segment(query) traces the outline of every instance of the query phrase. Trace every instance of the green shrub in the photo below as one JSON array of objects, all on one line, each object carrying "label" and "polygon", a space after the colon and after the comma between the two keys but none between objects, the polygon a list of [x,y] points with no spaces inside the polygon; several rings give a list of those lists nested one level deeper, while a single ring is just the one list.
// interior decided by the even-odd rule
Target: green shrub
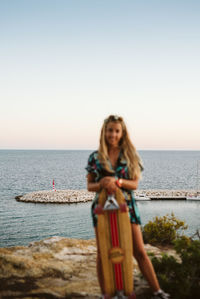
[{"label": "green shrub", "polygon": [[198,240],[193,241],[188,238],[182,238],[175,241],[175,248],[180,257],[181,261],[178,262],[174,257],[165,255],[161,258],[152,257],[152,260],[158,279],[162,288],[169,292],[173,298],[182,299],[194,299],[200,297],[200,241]]},{"label": "green shrub", "polygon": [[154,221],[149,221],[142,229],[143,236],[144,240],[145,243],[149,243],[153,245],[171,245],[176,239],[180,237],[180,231],[183,230],[187,229],[188,226],[184,223],[186,222],[180,220],[175,217],[173,213],[170,215],[166,215],[162,217],[156,217],[152,220]]}]

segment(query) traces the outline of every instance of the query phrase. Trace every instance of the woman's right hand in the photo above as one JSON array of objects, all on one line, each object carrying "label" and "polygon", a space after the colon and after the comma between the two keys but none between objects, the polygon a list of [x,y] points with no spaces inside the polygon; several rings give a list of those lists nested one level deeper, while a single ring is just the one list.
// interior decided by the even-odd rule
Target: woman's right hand
[{"label": "woman's right hand", "polygon": [[109,193],[113,194],[114,193],[116,192],[117,187],[115,182],[115,178],[113,177],[107,176],[105,177],[100,180],[100,184],[101,188],[105,188],[108,192]]}]

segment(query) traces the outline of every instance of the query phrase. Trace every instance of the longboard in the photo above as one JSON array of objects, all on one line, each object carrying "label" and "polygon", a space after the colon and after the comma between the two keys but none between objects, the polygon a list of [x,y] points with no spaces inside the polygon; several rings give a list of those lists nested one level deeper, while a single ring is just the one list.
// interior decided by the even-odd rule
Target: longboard
[{"label": "longboard", "polygon": [[104,281],[104,286],[107,298],[136,298],[133,289],[133,251],[131,226],[126,203],[124,196],[121,190],[118,187],[116,193],[113,195],[108,195],[105,189],[100,192],[98,205],[95,210],[95,212],[98,216],[97,229],[99,248],[102,265],[102,269]]}]

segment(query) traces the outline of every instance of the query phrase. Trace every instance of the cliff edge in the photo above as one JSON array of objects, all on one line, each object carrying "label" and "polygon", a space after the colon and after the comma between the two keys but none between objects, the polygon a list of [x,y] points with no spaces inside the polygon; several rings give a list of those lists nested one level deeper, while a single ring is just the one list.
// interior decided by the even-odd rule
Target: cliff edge
[{"label": "cliff edge", "polygon": [[[28,247],[23,246],[4,248],[0,248],[0,298],[28,298],[77,298],[100,298],[100,291],[96,275],[96,247],[95,240],[85,240],[71,239],[59,237],[53,237],[41,241],[30,243]],[[150,291],[148,285],[141,277],[136,261],[134,261],[134,277],[136,294],[138,299],[148,298]],[[149,245],[145,245],[148,252],[153,252],[157,257],[162,252],[157,248]]]}]

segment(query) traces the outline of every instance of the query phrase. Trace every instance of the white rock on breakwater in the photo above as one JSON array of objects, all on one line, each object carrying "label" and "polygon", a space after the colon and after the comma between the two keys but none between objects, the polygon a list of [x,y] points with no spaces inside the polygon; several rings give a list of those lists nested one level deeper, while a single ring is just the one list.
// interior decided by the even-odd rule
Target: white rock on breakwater
[{"label": "white rock on breakwater", "polygon": [[[92,201],[96,193],[92,192],[88,192],[87,190],[73,190],[67,189],[69,190],[57,190],[55,191],[51,190],[47,190],[32,192],[24,195],[18,196],[15,197],[17,201],[25,202],[42,203],[69,203],[67,204]],[[135,191],[135,196],[139,196],[142,194],[151,198],[152,199],[178,199],[182,199],[186,198],[187,195],[193,195],[195,194],[195,190],[161,190],[157,189],[159,190],[139,190]]]},{"label": "white rock on breakwater", "polygon": [[89,192],[85,190],[55,190],[57,191],[50,190],[52,191],[46,190],[42,190],[44,191],[38,191],[29,193],[22,196],[17,196],[15,197],[17,201],[27,202],[48,203],[75,203],[91,201],[94,197],[95,193],[93,192]]},{"label": "white rock on breakwater", "polygon": [[176,199],[181,198],[179,199],[185,198],[185,200],[188,195],[193,196],[196,194],[196,190],[177,190],[159,189],[152,189],[150,190],[139,190],[135,191],[135,195],[137,195],[137,196],[142,194],[151,198],[152,199],[167,198]]}]

